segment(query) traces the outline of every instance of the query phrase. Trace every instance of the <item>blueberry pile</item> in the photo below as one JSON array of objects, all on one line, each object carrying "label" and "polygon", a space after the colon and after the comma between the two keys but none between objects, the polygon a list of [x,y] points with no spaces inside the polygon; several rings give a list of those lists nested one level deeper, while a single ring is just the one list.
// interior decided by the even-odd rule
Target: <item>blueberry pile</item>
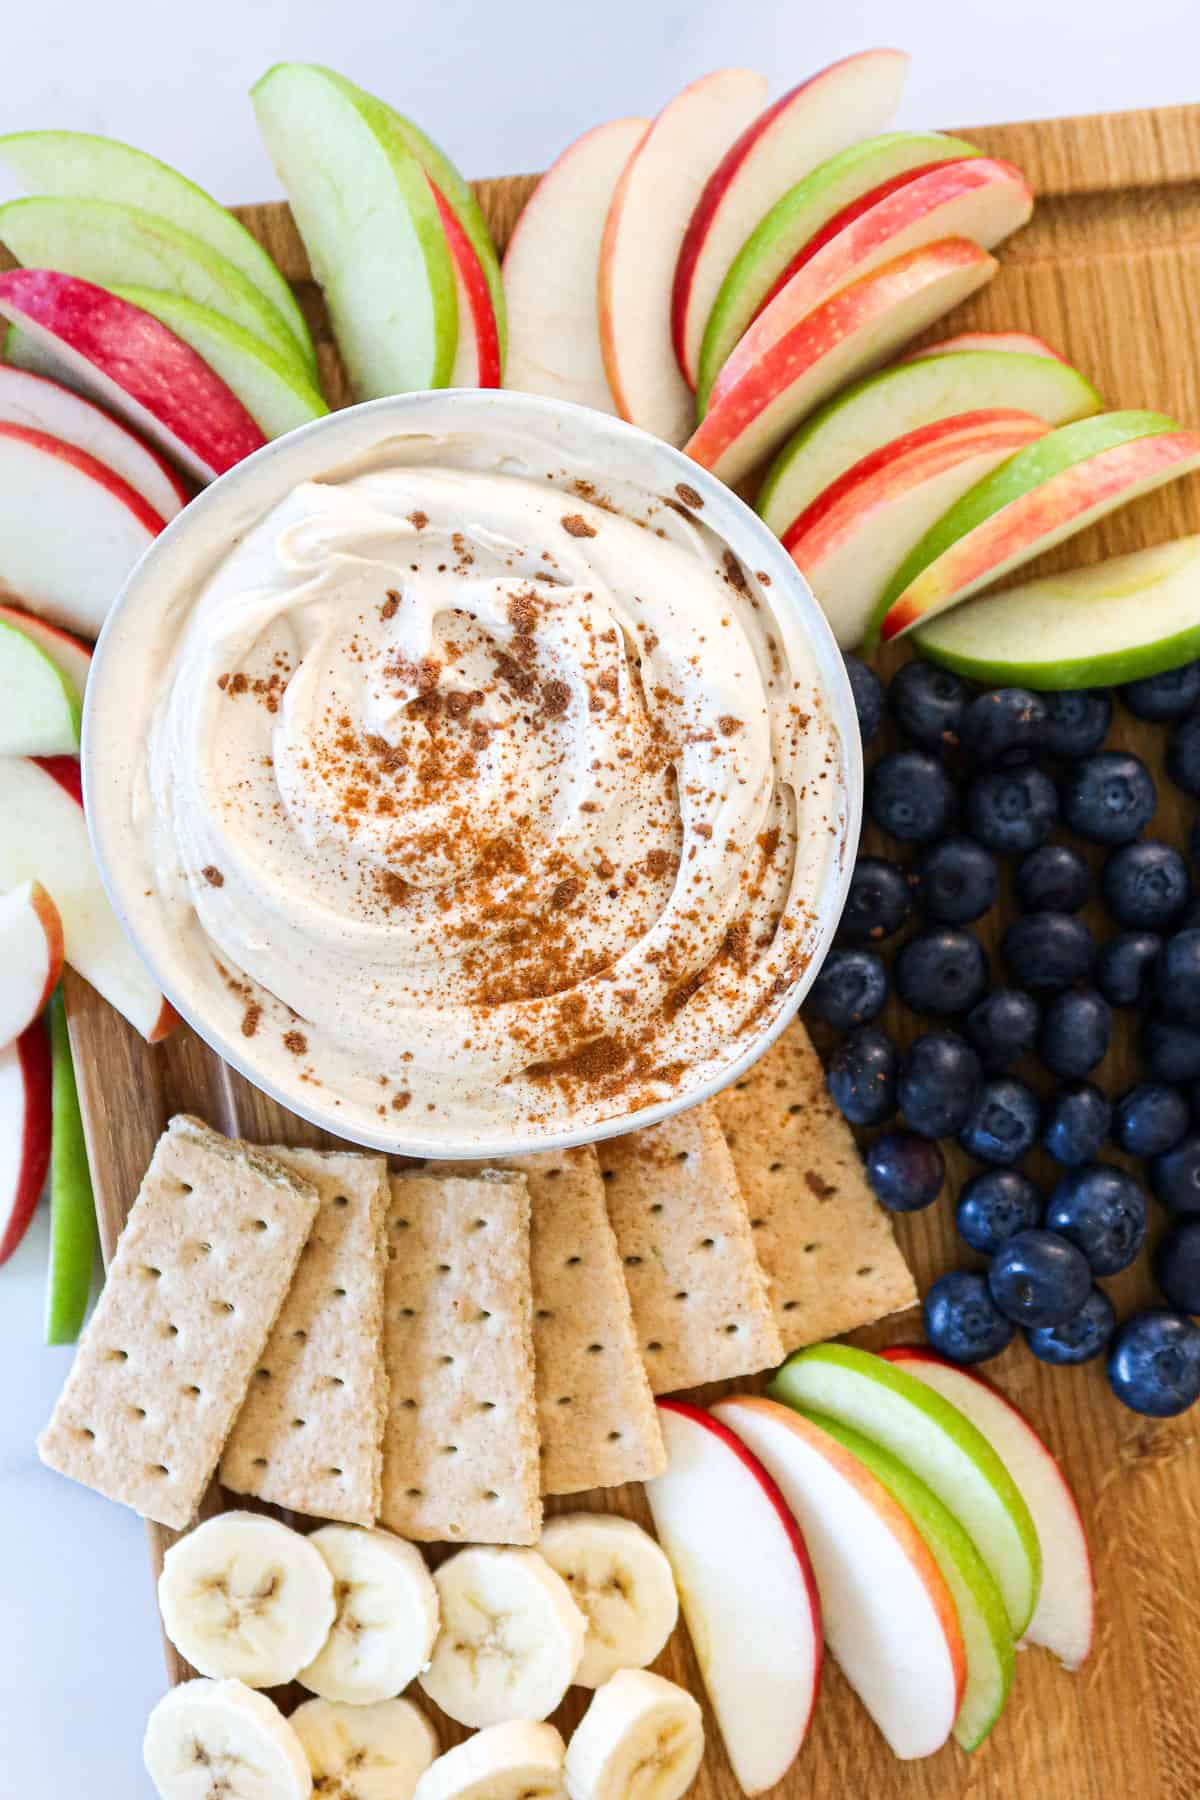
[{"label": "blueberry pile", "polygon": [[[830,1095],[853,1126],[882,1128],[866,1150],[867,1175],[881,1204],[900,1213],[929,1207],[945,1186],[942,1140],[953,1139],[979,1167],[959,1193],[955,1220],[965,1244],[988,1259],[985,1271],[954,1270],[933,1283],[923,1305],[931,1345],[958,1362],[975,1363],[999,1354],[1020,1330],[1038,1359],[1072,1365],[1105,1355],[1112,1392],[1136,1413],[1170,1417],[1200,1397],[1200,1185],[1200,895],[1200,820],[1193,826],[1188,854],[1147,834],[1157,806],[1156,782],[1140,756],[1106,745],[1115,705],[1108,692],[979,691],[949,671],[913,659],[885,687],[869,667],[846,658],[865,748],[891,715],[898,745],[875,754],[866,779],[866,812],[897,853],[859,856],[834,946],[810,992],[807,1011],[839,1035],[827,1062]],[[1116,690],[1129,714],[1165,731],[1167,776],[1183,793],[1200,798],[1200,661]],[[1119,1322],[1101,1281],[1134,1263],[1152,1228],[1147,1188],[1170,1221],[1153,1248],[1153,1274],[1164,1303]],[[1095,1078],[1108,1052],[1117,1013],[1135,1012],[1143,1080],[1113,1101]],[[1000,942],[997,971],[973,928],[1007,892],[1016,912]],[[892,998],[924,1021],[921,1033],[902,1050],[883,1026],[884,1009]],[[1021,1165],[1037,1149],[1058,1171],[1047,1193]],[[1139,1163],[1138,1176],[1104,1154],[1108,1146]],[[1097,850],[1090,857],[1056,835],[1063,829]]]}]

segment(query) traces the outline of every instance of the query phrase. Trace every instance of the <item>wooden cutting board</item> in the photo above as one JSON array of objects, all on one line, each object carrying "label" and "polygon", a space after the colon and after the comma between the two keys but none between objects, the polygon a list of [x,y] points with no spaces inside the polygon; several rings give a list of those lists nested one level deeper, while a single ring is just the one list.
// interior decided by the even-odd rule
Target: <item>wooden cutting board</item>
[{"label": "wooden cutting board", "polygon": [[[1018,1345],[988,1369],[1058,1452],[1080,1501],[1095,1557],[1100,1614],[1094,1652],[1083,1674],[1068,1676],[1042,1651],[1021,1656],[1010,1707],[985,1746],[971,1759],[952,1745],[922,1764],[896,1763],[831,1661],[803,1756],[778,1792],[936,1800],[1078,1800],[1115,1795],[1190,1800],[1200,1788],[1200,1414],[1168,1424],[1139,1419],[1111,1399],[1101,1369],[1047,1370]],[[1192,423],[1200,422],[1200,357],[1193,338],[1200,285],[1200,110],[1196,107],[985,128],[966,134],[988,151],[1018,163],[1038,193],[1035,220],[1001,251],[1002,270],[992,285],[931,336],[966,327],[1035,330],[1091,376],[1112,406],[1157,407]],[[157,1137],[172,1112],[194,1111],[225,1132],[263,1141],[321,1142],[321,1135],[252,1089],[186,1029],[152,1050],[77,978],[68,975],[68,1000],[105,1254],[110,1254]],[[1056,553],[1062,567],[1200,529],[1200,479],[1194,477],[1144,500]],[[240,208],[240,215],[297,287],[318,343],[327,394],[344,399],[342,379],[322,306],[286,206]],[[930,1213],[897,1223],[921,1285],[964,1257],[946,1197]],[[531,176],[477,184],[492,230],[502,246],[535,182]],[[710,1718],[710,1750],[694,1791],[697,1800],[733,1800],[738,1791]],[[1183,845],[1195,810],[1162,778],[1156,834]],[[1115,1094],[1137,1078],[1132,1044],[1121,1036],[1098,1078]],[[658,1666],[699,1694],[703,1686],[682,1629]],[[1114,735],[1161,767],[1161,736],[1120,713]],[[1151,1294],[1144,1266],[1108,1283],[1122,1313]],[[869,1348],[920,1336],[913,1315],[858,1334]],[[569,1502],[607,1506],[646,1518],[640,1489]],[[1010,907],[1002,902],[980,929],[993,949]],[[920,1023],[894,1009],[888,1025],[901,1040],[914,1036]],[[150,1526],[151,1556],[156,1569],[170,1534]],[[582,1707],[576,1690],[559,1720],[569,1730]],[[951,1193],[966,1173],[965,1158],[951,1154]],[[189,1673],[167,1646],[170,1678]],[[444,1745],[465,1734],[442,1720]],[[1033,1169],[1048,1185],[1052,1164]],[[226,1504],[215,1488],[207,1509]]]}]

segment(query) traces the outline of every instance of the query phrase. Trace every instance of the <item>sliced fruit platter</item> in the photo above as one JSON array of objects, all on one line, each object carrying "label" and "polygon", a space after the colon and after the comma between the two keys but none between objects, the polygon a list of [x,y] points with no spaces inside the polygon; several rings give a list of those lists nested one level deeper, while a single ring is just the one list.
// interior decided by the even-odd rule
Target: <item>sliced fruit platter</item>
[{"label": "sliced fruit platter", "polygon": [[[1160,1792],[1200,1759],[1190,1695],[1200,1660],[1190,1553],[1151,1521],[1187,1517],[1197,1468],[1181,1413],[1200,1387],[1200,1253],[1193,1245],[1200,943],[1184,856],[1200,781],[1200,576],[1195,489],[1200,392],[1181,295],[1200,272],[1200,110],[948,134],[891,130],[907,59],[872,50],[769,98],[763,78],[734,68],[693,83],[655,118],[605,123],[568,148],[544,178],[468,184],[416,125],[331,71],[281,64],[253,90],[257,117],[291,205],[225,212],[174,172],[123,146],[53,131],[0,139],[0,156],[30,196],[0,209],[0,238],[21,266],[0,275],[0,557],[0,668],[15,705],[0,724],[0,940],[10,969],[0,1026],[9,1141],[0,1262],[19,1242],[50,1162],[53,1230],[47,1335],[69,1342],[85,1312],[94,1230],[85,1129],[113,1311],[132,1272],[120,1234],[171,1115],[195,1114],[254,1144],[313,1144],[311,1131],[236,1075],[176,1020],[117,927],[90,858],[75,756],[90,646],[125,575],[194,489],[333,404],[433,386],[512,386],[621,413],[746,493],[809,581],[849,661],[870,761],[866,831],[841,937],[813,991],[808,1020],[925,1300],[924,1322],[883,1317],[836,1344],[794,1335],[778,1372],[658,1398],[651,1479],[548,1500],[546,1525],[427,1563],[376,1503],[305,1536],[252,1500],[265,1489],[235,1467],[236,1429],[195,1525],[94,1468],[96,1434],[68,1392],[43,1445],[46,1460],[148,1514],[173,1679],[146,1735],[146,1763],[161,1794],[187,1794],[199,1743],[237,1784],[257,1761],[269,1795],[508,1796],[735,1795],[837,1780],[886,1794],[1100,1792],[1116,1767],[1130,1792]],[[1171,1310],[1152,1312],[1141,1174],[1149,1157],[1156,1198],[1180,1220],[1157,1246],[1153,1275]],[[232,1623],[210,1596],[231,1586],[264,1602],[261,1628]],[[712,1128],[750,1201],[733,1102]],[[1120,937],[1092,989],[1101,896]],[[1157,992],[1139,1041],[1128,1008]]]}]

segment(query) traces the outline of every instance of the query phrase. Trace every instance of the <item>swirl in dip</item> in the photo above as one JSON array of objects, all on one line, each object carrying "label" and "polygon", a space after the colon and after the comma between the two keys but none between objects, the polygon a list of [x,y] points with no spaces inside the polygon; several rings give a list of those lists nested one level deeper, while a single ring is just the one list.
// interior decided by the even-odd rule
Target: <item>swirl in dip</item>
[{"label": "swirl in dip", "polygon": [[692,1091],[731,1064],[785,1004],[812,946],[811,902],[842,839],[841,751],[821,703],[815,665],[796,619],[702,522],[700,497],[685,484],[669,500],[546,470],[545,452],[486,454],[477,440],[424,441],[420,464],[387,456],[297,486],[199,583],[175,616],[134,815],[187,984],[216,990],[226,1033],[247,1038],[247,1065],[270,1084],[314,1083],[351,1134],[386,1131],[459,1150],[598,1124]]}]

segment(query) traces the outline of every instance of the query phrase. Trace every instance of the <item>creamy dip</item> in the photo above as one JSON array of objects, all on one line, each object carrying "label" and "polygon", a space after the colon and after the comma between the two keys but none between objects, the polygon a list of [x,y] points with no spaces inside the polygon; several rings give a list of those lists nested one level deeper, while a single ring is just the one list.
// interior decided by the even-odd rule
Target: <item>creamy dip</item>
[{"label": "creamy dip", "polygon": [[812,948],[812,904],[842,839],[841,751],[821,703],[815,662],[795,618],[701,521],[700,497],[685,485],[667,500],[546,470],[543,453],[491,455],[452,438],[424,444],[421,464],[387,457],[296,486],[189,594],[165,659],[133,818],[188,986],[215,990],[224,1027],[271,1085],[311,1084],[354,1130],[387,1131],[453,1150],[595,1124],[691,1091],[733,1061],[784,1006]]}]

